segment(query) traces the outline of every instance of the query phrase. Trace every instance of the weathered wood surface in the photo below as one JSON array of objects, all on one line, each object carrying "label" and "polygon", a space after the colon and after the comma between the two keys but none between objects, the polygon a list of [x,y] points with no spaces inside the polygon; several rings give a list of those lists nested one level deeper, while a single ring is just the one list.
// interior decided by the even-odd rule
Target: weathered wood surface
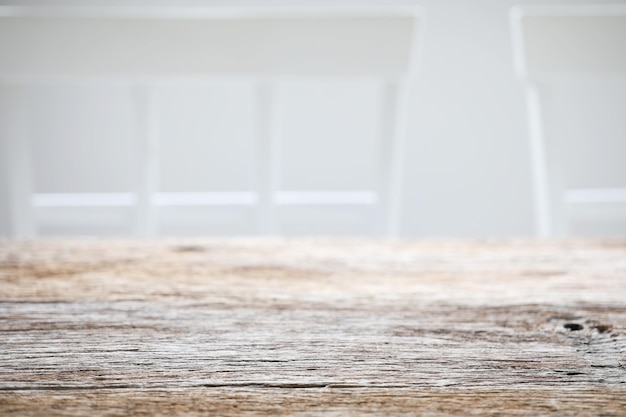
[{"label": "weathered wood surface", "polygon": [[310,240],[207,240],[203,241],[116,242],[76,241],[0,242],[0,415],[137,415],[468,415],[626,415],[626,241],[501,242],[402,242]]}]

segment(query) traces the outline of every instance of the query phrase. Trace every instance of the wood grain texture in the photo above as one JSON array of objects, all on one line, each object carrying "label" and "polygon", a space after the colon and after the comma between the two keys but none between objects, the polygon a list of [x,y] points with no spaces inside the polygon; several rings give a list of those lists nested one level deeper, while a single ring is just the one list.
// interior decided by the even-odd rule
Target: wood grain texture
[{"label": "wood grain texture", "polygon": [[96,415],[429,415],[626,415],[626,242],[618,240],[588,241],[477,241],[258,240],[68,241],[0,242],[0,415]]}]

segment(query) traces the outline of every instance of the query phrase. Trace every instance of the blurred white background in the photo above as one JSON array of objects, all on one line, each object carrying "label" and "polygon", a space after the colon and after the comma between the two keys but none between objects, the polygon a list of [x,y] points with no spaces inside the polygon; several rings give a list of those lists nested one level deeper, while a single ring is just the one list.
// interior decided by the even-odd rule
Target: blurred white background
[{"label": "blurred white background", "polygon": [[[508,10],[515,4],[542,4],[538,1],[502,0],[423,0],[417,3],[427,11],[427,24],[418,76],[411,90],[400,235],[408,237],[505,237],[528,236],[534,233],[527,120],[523,82],[514,73]],[[126,84],[112,85],[34,86],[29,89],[31,127],[36,193],[132,192],[137,158],[133,138],[135,128]],[[282,190],[371,190],[375,185],[378,118],[380,85],[363,81],[357,83],[317,82],[313,84],[286,83],[284,104]],[[224,191],[244,191],[254,189],[254,138],[253,89],[249,83],[223,80],[214,83],[169,85],[160,89],[161,150],[161,192]],[[569,188],[626,188],[626,80],[620,79],[579,82],[562,80],[552,86],[548,113],[553,133],[565,138],[566,183]],[[373,235],[376,211],[373,206],[279,206],[279,235]],[[257,233],[255,206],[159,208],[160,235],[251,235]],[[128,235],[131,229],[130,208],[57,208],[36,209],[40,235]],[[626,202],[569,205],[568,215],[572,235],[626,235]],[[131,6],[226,6],[319,5],[324,3],[300,0],[280,3],[264,1],[120,1],[0,0],[0,5]],[[6,198],[7,170],[0,175],[0,235],[8,235],[11,228]],[[354,6],[382,3],[343,0],[324,4]],[[553,4],[583,3],[570,0],[549,2]],[[393,2],[410,6],[415,2]]]}]

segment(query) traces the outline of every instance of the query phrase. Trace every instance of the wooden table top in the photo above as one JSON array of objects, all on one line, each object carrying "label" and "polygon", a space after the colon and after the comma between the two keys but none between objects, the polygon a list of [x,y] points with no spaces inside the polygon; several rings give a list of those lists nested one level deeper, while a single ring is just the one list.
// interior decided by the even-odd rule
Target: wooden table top
[{"label": "wooden table top", "polygon": [[288,240],[236,239],[232,240],[156,241],[45,240],[30,242],[0,241],[0,415],[124,416],[173,415],[463,415],[626,415],[626,240],[511,241],[462,241]]}]

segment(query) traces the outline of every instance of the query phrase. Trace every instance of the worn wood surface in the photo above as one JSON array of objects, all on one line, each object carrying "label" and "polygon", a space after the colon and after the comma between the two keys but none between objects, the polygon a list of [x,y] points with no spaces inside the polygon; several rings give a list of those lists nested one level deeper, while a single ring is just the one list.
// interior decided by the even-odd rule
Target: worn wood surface
[{"label": "worn wood surface", "polygon": [[468,415],[626,415],[626,242],[613,240],[544,242],[504,241],[462,242],[395,242],[320,240],[208,240],[141,242],[66,241],[0,242],[0,415],[102,415]]}]

